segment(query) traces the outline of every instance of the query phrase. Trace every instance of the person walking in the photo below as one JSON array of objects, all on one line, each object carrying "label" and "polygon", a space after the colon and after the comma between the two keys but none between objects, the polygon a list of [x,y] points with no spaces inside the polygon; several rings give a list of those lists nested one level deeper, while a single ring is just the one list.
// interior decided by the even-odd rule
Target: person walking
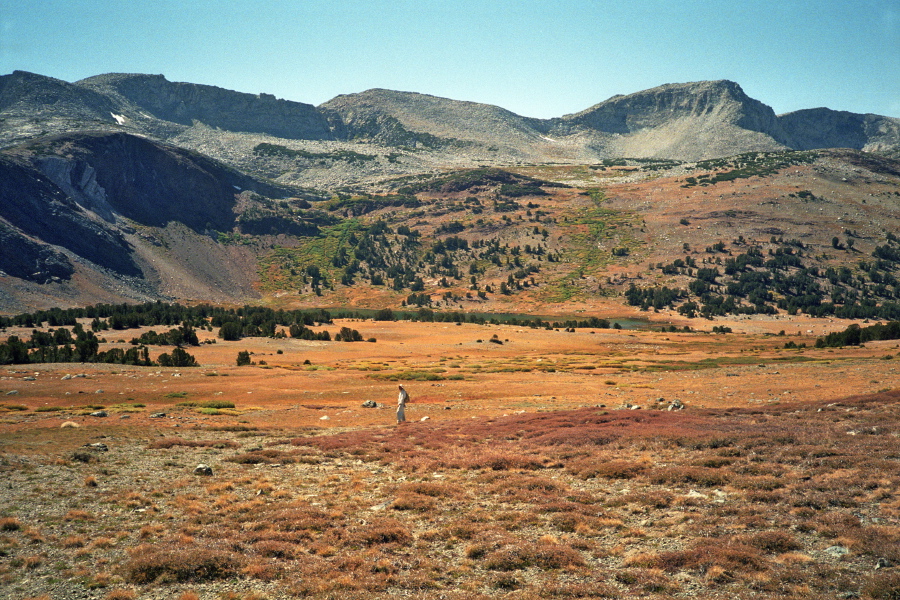
[{"label": "person walking", "polygon": [[409,400],[409,395],[407,391],[400,384],[399,391],[397,413],[397,422],[398,424],[406,422],[405,412],[405,408],[406,404]]}]

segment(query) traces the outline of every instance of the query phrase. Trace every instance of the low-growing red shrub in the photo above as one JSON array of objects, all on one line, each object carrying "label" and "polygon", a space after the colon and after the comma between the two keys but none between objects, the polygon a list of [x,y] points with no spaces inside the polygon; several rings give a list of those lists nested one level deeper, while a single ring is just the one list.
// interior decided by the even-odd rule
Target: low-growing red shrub
[{"label": "low-growing red shrub", "polygon": [[586,563],[579,552],[567,546],[553,543],[537,544],[526,544],[509,545],[484,554],[483,565],[485,569],[500,571],[508,571],[526,569],[530,567],[536,567],[549,570],[572,566],[582,566]]},{"label": "low-growing red shrub", "polygon": [[745,571],[760,571],[766,567],[766,563],[757,548],[743,544],[734,543],[727,540],[720,540],[718,544],[713,540],[703,540],[693,547],[685,550],[665,552],[654,555],[647,555],[643,563],[636,566],[642,566],[650,568],[657,568],[670,572],[675,572],[681,570],[695,570],[706,571],[714,566],[727,570],[736,572]]},{"label": "low-growing red shrub", "polygon": [[861,589],[862,597],[871,600],[897,600],[900,596],[900,572],[892,570],[877,572],[871,576]]},{"label": "low-growing red shrub", "polygon": [[413,540],[413,536],[405,526],[397,520],[391,519],[383,519],[376,522],[366,530],[361,533],[361,539],[366,545],[387,544],[396,544],[402,546],[411,544]]},{"label": "low-growing red shrub", "polygon": [[673,466],[657,468],[650,473],[650,482],[656,485],[677,484],[686,484],[709,487],[725,485],[729,480],[729,475],[720,470],[702,467]]},{"label": "low-growing red shrub", "polygon": [[183,582],[199,582],[227,578],[237,575],[244,563],[242,557],[232,552],[209,545],[179,545],[168,543],[158,545],[142,544],[129,551],[131,556],[124,566],[125,577],[128,582],[137,584]]},{"label": "low-growing red shrub", "polygon": [[241,445],[231,440],[188,440],[178,437],[170,437],[154,441],[148,445],[148,449],[169,449],[177,446],[194,448],[203,447],[208,447],[224,449],[225,448],[237,448]]},{"label": "low-growing red shrub", "polygon": [[765,531],[740,539],[746,544],[767,553],[784,553],[799,550],[803,547],[792,534],[784,531]]},{"label": "low-growing red shrub", "polygon": [[425,512],[433,510],[436,505],[435,500],[431,497],[415,493],[403,493],[391,503],[390,507],[394,510],[403,511],[418,511]]},{"label": "low-growing red shrub", "polygon": [[568,466],[569,471],[583,479],[588,479],[600,477],[608,479],[632,479],[642,473],[647,469],[648,465],[644,462],[640,462],[621,460],[608,460],[589,458],[585,458]]}]

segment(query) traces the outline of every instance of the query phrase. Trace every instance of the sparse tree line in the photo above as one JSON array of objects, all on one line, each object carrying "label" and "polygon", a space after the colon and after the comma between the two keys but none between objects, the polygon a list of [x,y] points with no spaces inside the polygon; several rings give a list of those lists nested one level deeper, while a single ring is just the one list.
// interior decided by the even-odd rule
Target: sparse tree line
[{"label": "sparse tree line", "polygon": [[[386,286],[398,292],[406,290],[418,295],[426,290],[426,279],[436,283],[439,288],[462,286],[468,287],[467,297],[486,299],[489,293],[507,294],[539,285],[532,275],[541,272],[542,262],[558,262],[561,258],[543,245],[550,233],[536,226],[527,233],[535,238],[534,243],[516,244],[503,243],[497,238],[471,241],[453,234],[442,237],[427,244],[423,243],[420,232],[405,225],[393,230],[383,221],[377,221],[367,227],[357,223],[342,239],[326,264],[310,264],[308,260],[285,250],[278,264],[287,282],[296,281],[296,286],[321,295],[325,289],[334,289],[337,282],[344,286],[366,283],[373,286]],[[451,225],[445,225],[446,231],[459,231]],[[421,305],[420,295],[411,302]],[[489,273],[494,281],[484,282]],[[496,281],[496,277],[505,275],[505,280]]]},{"label": "sparse tree line", "polygon": [[[373,319],[377,321],[383,321],[406,320],[418,322],[444,322],[500,325],[501,324],[539,329],[565,329],[572,330],[576,328],[604,329],[621,327],[617,324],[611,324],[609,320],[596,317],[591,317],[579,320],[573,319],[562,321],[546,321],[537,317],[519,316],[511,316],[499,317],[495,315],[487,315],[462,311],[452,311],[442,312],[423,307],[415,311],[394,311],[390,309],[383,309],[375,313]],[[353,316],[359,317],[357,313]]]},{"label": "sparse tree line", "polygon": [[150,358],[148,346],[141,344],[128,349],[114,348],[104,351],[99,350],[100,341],[93,331],[86,330],[77,322],[71,330],[64,327],[52,328],[46,332],[33,330],[30,339],[24,340],[14,335],[8,337],[5,343],[0,343],[0,364],[63,363],[72,362],[89,363],[107,363],[141,366],[186,367],[197,366],[196,360],[180,346],[176,346],[170,353],[161,353],[155,361]]},{"label": "sparse tree line", "polygon": [[815,344],[816,348],[831,347],[856,346],[871,341],[900,340],[900,321],[892,321],[884,324],[880,323],[865,327],[855,324],[851,324],[843,332],[834,332],[817,339]]},{"label": "sparse tree line", "polygon": [[[112,305],[104,304],[72,309],[54,309],[0,318],[0,327],[48,327],[48,331],[33,330],[30,338],[26,339],[13,335],[0,345],[0,364],[16,364],[70,362],[100,362],[144,366],[188,367],[197,365],[196,360],[182,346],[199,346],[196,328],[211,330],[219,327],[219,338],[238,339],[245,336],[276,336],[276,325],[290,326],[297,337],[316,336],[309,339],[329,339],[327,331],[316,335],[307,326],[332,322],[328,311],[276,311],[267,308],[251,307],[228,309],[203,305],[192,307],[156,302],[136,305],[122,304]],[[152,330],[130,340],[133,348],[116,348],[100,351],[99,346],[102,341],[95,333],[110,330],[116,331],[158,325],[175,325],[163,334]],[[171,346],[175,348],[170,352],[163,352],[154,360],[150,358],[148,346]],[[92,319],[90,329],[86,329],[77,319]]]},{"label": "sparse tree line", "polygon": [[721,170],[720,172],[697,176],[687,177],[682,187],[686,187],[714,185],[717,183],[756,176],[764,176],[772,174],[791,166],[813,162],[819,155],[813,151],[800,151],[798,152],[751,152],[728,158],[712,159],[697,162],[694,168],[702,170]]},{"label": "sparse tree line", "polygon": [[[699,264],[693,254],[667,264],[659,263],[650,266],[665,274],[691,277],[687,289],[662,286],[642,288],[632,285],[625,293],[626,302],[643,310],[672,308],[691,318],[698,316],[707,318],[729,314],[773,314],[780,310],[792,314],[803,313],[816,317],[900,319],[900,280],[897,275],[900,264],[900,242],[894,234],[888,232],[885,245],[876,246],[870,259],[857,261],[855,269],[845,266],[831,266],[824,268],[809,265],[809,248],[800,241],[771,238],[769,249],[765,252],[761,243],[751,243],[740,237],[729,246],[721,241],[706,249],[706,255]],[[735,255],[737,247],[745,250]]]},{"label": "sparse tree line", "polygon": [[[0,364],[56,363],[61,362],[100,362],[141,366],[197,367],[196,359],[181,346],[199,346],[198,327],[210,330],[218,328],[217,336],[224,340],[239,340],[245,337],[266,337],[332,341],[332,336],[327,330],[315,331],[310,327],[333,323],[332,314],[325,310],[287,311],[248,306],[237,309],[227,309],[205,305],[190,307],[159,302],[136,305],[99,305],[73,309],[55,309],[3,318],[3,329],[13,326],[42,327],[47,323],[48,331],[33,330],[30,338],[26,339],[13,335],[0,345]],[[341,311],[335,318],[370,319],[388,321],[403,319],[415,321],[490,324],[505,324],[534,328],[573,330],[579,328],[618,328],[618,324],[611,325],[608,320],[595,317],[580,320],[550,321],[524,316],[501,317],[456,311],[444,312],[421,306],[417,311],[397,311],[382,309],[369,316],[356,311]],[[130,340],[131,349],[114,348],[100,352],[99,345],[105,341],[97,337],[96,332],[111,329],[111,323],[128,324],[133,328],[166,323],[177,325],[165,332],[148,331]],[[333,336],[333,341],[349,342],[376,342],[375,338],[364,339],[358,330],[344,326]],[[150,356],[149,346],[174,346],[171,352],[161,353],[154,361]],[[92,329],[85,329],[79,319],[93,318]],[[50,323],[72,323],[70,328]],[[185,319],[179,323],[173,323],[177,318]]]},{"label": "sparse tree line", "polygon": [[[358,218],[376,211],[391,208],[413,209],[404,216],[411,223],[416,216],[433,217],[456,211],[478,214],[491,209],[500,216],[500,224],[505,227],[516,222],[507,213],[525,211],[529,222],[539,223],[546,214],[537,203],[518,199],[548,195],[544,188],[559,185],[491,168],[466,170],[435,177],[430,176],[410,178],[411,183],[400,187],[396,193],[384,195],[340,192],[316,206],[338,217],[340,222],[322,231],[301,248],[277,248],[273,255],[271,276],[278,286],[322,295],[325,290],[334,290],[338,284],[349,287],[361,284],[388,287],[396,291],[423,292],[428,288],[468,287],[466,297],[485,299],[489,293],[509,294],[538,284],[533,275],[540,271],[543,262],[558,262],[561,258],[546,247],[549,231],[536,225],[523,233],[536,239],[524,245],[502,244],[498,238],[469,241],[457,235],[471,228],[490,228],[497,225],[483,219],[473,222],[450,221],[438,224],[434,232],[435,239],[423,243],[421,232],[404,223],[394,230],[381,217],[365,224]],[[453,200],[418,198],[417,193],[448,193],[469,191],[482,195]],[[431,211],[415,210],[426,204],[430,205]]]}]

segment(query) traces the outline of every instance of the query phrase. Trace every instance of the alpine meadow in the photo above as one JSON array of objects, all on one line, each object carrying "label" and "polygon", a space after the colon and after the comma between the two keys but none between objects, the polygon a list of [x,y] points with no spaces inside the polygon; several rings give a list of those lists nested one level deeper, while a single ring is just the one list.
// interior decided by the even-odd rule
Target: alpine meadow
[{"label": "alpine meadow", "polygon": [[900,598],[900,387],[900,118],[816,108],[780,114],[729,80],[670,84],[611,98],[571,114],[543,120],[494,106],[384,88],[342,95],[317,105],[140,74],[108,73],[72,82],[18,70],[0,79],[0,588],[10,600],[548,599]]}]

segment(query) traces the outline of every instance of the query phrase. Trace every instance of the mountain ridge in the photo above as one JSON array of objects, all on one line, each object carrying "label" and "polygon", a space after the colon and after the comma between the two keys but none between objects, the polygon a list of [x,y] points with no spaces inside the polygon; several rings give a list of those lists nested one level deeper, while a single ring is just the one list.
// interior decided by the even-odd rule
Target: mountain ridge
[{"label": "mountain ridge", "polygon": [[[21,70],[0,77],[0,117],[5,119],[0,144],[8,145],[43,134],[70,131],[85,127],[118,128],[197,149],[230,163],[227,150],[213,148],[225,135],[263,136],[293,144],[372,144],[378,148],[419,151],[418,159],[430,164],[451,161],[531,162],[552,161],[587,162],[622,156],[690,161],[722,157],[748,151],[804,150],[831,147],[843,147],[894,154],[900,152],[900,118],[815,108],[778,115],[767,105],[746,95],[738,83],[727,80],[667,84],[624,95],[617,95],[578,112],[545,120],[523,116],[498,106],[380,88],[340,95],[317,106],[264,94],[250,94],[207,85],[168,81],[163,75],[108,73],[70,83]],[[422,150],[439,152],[439,156],[423,159]]]}]

